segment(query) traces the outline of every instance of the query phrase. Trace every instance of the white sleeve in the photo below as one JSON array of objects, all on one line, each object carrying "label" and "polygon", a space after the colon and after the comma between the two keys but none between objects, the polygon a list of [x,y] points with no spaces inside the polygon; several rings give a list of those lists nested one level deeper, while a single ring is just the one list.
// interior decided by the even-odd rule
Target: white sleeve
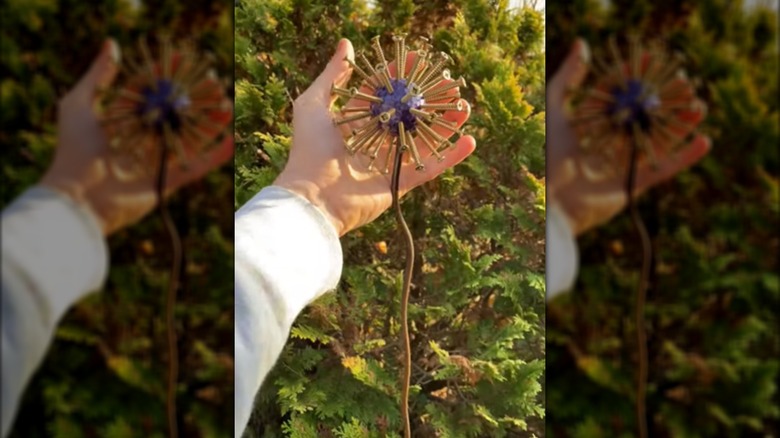
[{"label": "white sleeve", "polygon": [[578,270],[578,251],[576,239],[564,212],[554,201],[548,204],[546,223],[546,287],[548,300],[559,294],[568,290],[572,287]]},{"label": "white sleeve", "polygon": [[44,356],[58,322],[72,304],[101,286],[106,276],[108,261],[108,251],[99,224],[93,214],[64,195],[42,187],[35,187],[28,190],[2,212],[2,402],[1,431],[3,437],[9,433],[23,390]]},{"label": "white sleeve", "polygon": [[335,288],[340,278],[343,262],[340,242],[336,231],[320,210],[305,199],[283,188],[271,186],[265,188],[239,209],[235,216],[235,436],[240,436],[248,423],[256,393],[283,349],[293,322],[306,305],[324,293]]}]

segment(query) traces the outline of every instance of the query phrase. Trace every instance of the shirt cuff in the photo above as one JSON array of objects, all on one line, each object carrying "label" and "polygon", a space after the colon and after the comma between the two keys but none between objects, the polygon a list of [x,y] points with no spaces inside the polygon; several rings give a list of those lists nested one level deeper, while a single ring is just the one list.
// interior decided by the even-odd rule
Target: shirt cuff
[{"label": "shirt cuff", "polygon": [[572,287],[578,271],[578,247],[573,231],[562,208],[556,202],[552,202],[548,205],[546,223],[546,287],[548,300],[563,292],[568,291]]},{"label": "shirt cuff", "polygon": [[294,320],[306,305],[327,291],[335,288],[340,278],[343,262],[340,242],[336,230],[320,210],[304,198],[281,187],[269,186],[260,191],[235,214],[235,374],[236,388],[234,396],[235,436],[241,436],[251,414],[255,395],[283,348]]},{"label": "shirt cuff", "polygon": [[3,270],[10,269],[9,275],[21,274],[40,306],[46,325],[53,327],[71,305],[102,286],[108,270],[108,249],[98,221],[89,209],[74,202],[70,197],[53,190],[38,185],[29,189],[7,207],[2,214],[2,240]]},{"label": "shirt cuff", "polygon": [[235,218],[236,270],[238,275],[244,276],[246,281],[240,281],[241,285],[255,284],[257,289],[272,293],[275,312],[285,326],[290,327],[299,313],[310,303],[329,290],[335,289],[340,279],[343,263],[343,258],[338,234],[333,225],[319,209],[302,196],[277,186],[269,186],[262,190],[236,212]]}]

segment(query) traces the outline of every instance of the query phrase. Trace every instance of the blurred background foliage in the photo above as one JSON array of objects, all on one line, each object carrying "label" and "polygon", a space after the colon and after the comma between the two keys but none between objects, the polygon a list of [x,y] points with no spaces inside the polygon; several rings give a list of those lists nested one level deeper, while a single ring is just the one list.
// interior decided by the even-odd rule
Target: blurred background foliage
[{"label": "blurred background foliage", "polygon": [[[109,239],[111,267],[104,289],[75,306],[62,321],[48,355],[25,394],[12,437],[165,437],[165,397],[167,358],[164,318],[165,292],[171,261],[169,238],[155,213],[139,224],[117,233]],[[56,100],[72,87],[88,68],[106,36],[115,37],[126,55],[134,55],[138,36],[163,30],[177,38],[192,38],[202,50],[215,54],[215,69],[224,77],[228,92],[232,94],[233,51],[232,4],[223,0],[129,2],[120,0],[86,2],[71,0],[6,0],[2,8],[2,62],[1,105],[2,201],[5,206],[38,180],[50,162],[56,142]],[[233,169],[228,166],[176,194],[169,205],[183,238],[185,269],[176,314],[181,370],[178,392],[180,433],[188,437],[232,436],[233,400],[233,218],[232,213]]]},{"label": "blurred background foliage", "polygon": [[[610,34],[638,33],[646,39],[661,38],[687,58],[687,72],[699,85],[698,92],[708,104],[709,114],[700,129],[713,139],[713,151],[699,164],[644,196],[639,206],[653,239],[655,254],[646,318],[649,336],[649,369],[648,406],[650,437],[699,437],[778,436],[779,401],[777,388],[780,351],[777,310],[780,306],[780,288],[778,258],[778,143],[778,6],[748,6],[739,1],[713,0],[655,1],[614,1],[576,0],[547,3],[547,44],[550,79],[578,34],[589,41],[594,52]],[[626,214],[580,238],[581,271],[573,292],[549,303],[547,342],[548,437],[634,436],[636,353],[634,310],[641,255],[638,239]]]},{"label": "blurred background foliage", "polygon": [[[392,32],[407,32],[411,42],[418,36],[432,36],[435,48],[448,52],[454,58],[453,76],[463,75],[469,83],[463,94],[473,105],[468,127],[477,140],[477,151],[462,164],[404,198],[403,207],[418,249],[410,307],[413,354],[411,413],[416,437],[527,437],[543,435],[544,324],[544,22],[542,13],[529,7],[510,9],[508,1],[469,0],[443,1],[338,0],[327,2],[308,0],[240,0],[236,7],[236,209],[273,180],[285,164],[291,142],[292,99],[301,94],[327,64],[340,37],[350,38],[357,50],[370,48],[370,38],[378,34],[387,48]],[[400,379],[402,356],[399,332],[399,301],[404,249],[391,214],[342,238],[345,264],[339,289],[312,304],[298,319],[282,356],[263,386],[246,437],[400,437]]]}]

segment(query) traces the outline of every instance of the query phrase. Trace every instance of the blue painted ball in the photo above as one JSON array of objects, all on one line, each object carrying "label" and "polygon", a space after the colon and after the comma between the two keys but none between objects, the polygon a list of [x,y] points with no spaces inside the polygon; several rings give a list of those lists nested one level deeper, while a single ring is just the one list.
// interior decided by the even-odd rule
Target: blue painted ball
[{"label": "blue painted ball", "polygon": [[651,126],[651,119],[650,112],[654,109],[660,107],[660,100],[657,93],[649,89],[645,83],[635,79],[631,79],[622,87],[616,86],[611,91],[614,101],[607,112],[613,117],[622,125],[624,129],[631,129],[636,122],[643,131],[649,131]]},{"label": "blue painted ball", "polygon": [[391,94],[384,85],[377,88],[374,95],[382,99],[382,103],[372,103],[370,108],[372,116],[376,116],[391,109],[395,109],[395,113],[385,125],[393,135],[398,135],[398,124],[403,122],[405,131],[413,132],[416,128],[416,117],[411,113],[410,109],[419,109],[424,103],[424,98],[420,95],[414,95],[406,102],[402,102],[403,97],[405,97],[414,83],[409,84],[406,79],[390,79],[393,90]]},{"label": "blue painted ball", "polygon": [[173,130],[178,130],[181,125],[180,111],[190,105],[190,98],[178,88],[172,81],[164,79],[158,79],[154,87],[148,86],[141,90],[141,94],[144,99],[139,105],[138,111],[141,118],[151,123],[154,128],[160,130],[166,122],[170,125]]}]

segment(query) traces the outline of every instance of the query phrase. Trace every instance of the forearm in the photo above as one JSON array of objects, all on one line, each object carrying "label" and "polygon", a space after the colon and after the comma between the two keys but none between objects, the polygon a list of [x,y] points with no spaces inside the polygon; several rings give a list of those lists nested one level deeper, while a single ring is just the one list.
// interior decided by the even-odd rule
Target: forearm
[{"label": "forearm", "polygon": [[272,186],[264,189],[238,211],[235,216],[235,289],[235,435],[240,436],[247,424],[257,391],[280,354],[296,317],[306,305],[324,293],[336,287],[342,268],[341,246],[335,229],[323,213],[305,199],[282,188]]},{"label": "forearm", "polygon": [[106,275],[108,254],[100,227],[92,213],[61,194],[40,186],[27,191],[2,212],[2,436],[9,432],[21,395],[31,376],[43,358],[59,321],[70,306],[90,292],[100,288]]},{"label": "forearm", "polygon": [[546,226],[546,282],[547,298],[550,299],[557,295],[570,289],[574,282],[578,269],[578,252],[576,238],[572,226],[567,218],[565,213],[556,202],[552,201],[548,206]]}]

